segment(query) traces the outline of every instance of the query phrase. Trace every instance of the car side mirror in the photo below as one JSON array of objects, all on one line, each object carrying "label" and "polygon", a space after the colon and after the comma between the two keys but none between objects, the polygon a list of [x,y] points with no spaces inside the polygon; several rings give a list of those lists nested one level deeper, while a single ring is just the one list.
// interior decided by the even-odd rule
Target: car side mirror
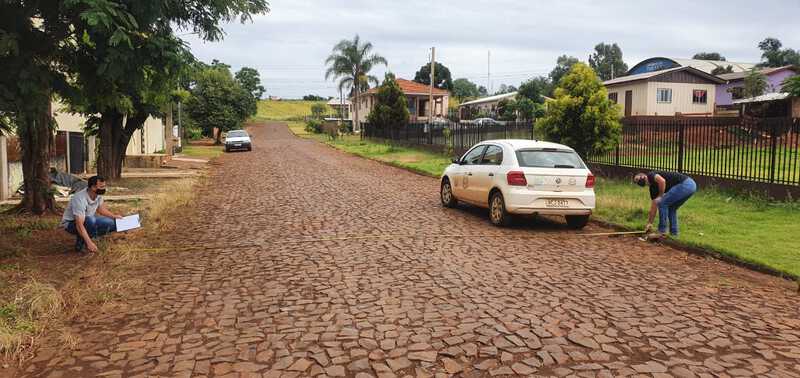
[{"label": "car side mirror", "polygon": [[456,164],[461,165],[461,161],[459,159],[455,158],[451,160],[453,164]]}]

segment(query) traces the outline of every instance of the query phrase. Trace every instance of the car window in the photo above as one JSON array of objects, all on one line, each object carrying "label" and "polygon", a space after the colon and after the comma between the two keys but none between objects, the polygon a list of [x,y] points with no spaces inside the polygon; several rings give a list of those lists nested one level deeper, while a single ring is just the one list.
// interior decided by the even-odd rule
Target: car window
[{"label": "car window", "polygon": [[494,145],[489,145],[486,150],[483,157],[481,164],[484,165],[501,165],[503,158],[503,150],[501,147]]},{"label": "car window", "polygon": [[576,152],[571,151],[551,149],[532,149],[528,150],[520,150],[516,151],[517,160],[521,167],[554,168],[569,168],[582,169],[586,167]]},{"label": "car window", "polygon": [[462,164],[467,165],[477,165],[480,163],[481,159],[483,153],[487,146],[479,146],[474,148],[464,155],[462,159]]},{"label": "car window", "polygon": [[242,131],[232,131],[227,134],[227,137],[247,137],[248,135],[246,132]]}]

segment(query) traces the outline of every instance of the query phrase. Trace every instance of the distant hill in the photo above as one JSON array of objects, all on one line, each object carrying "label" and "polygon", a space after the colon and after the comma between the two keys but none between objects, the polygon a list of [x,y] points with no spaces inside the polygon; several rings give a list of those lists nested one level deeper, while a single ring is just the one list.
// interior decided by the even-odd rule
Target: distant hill
[{"label": "distant hill", "polygon": [[[291,100],[260,100],[258,104],[258,112],[254,119],[259,120],[299,121],[305,117],[311,115],[311,106],[318,101]],[[325,101],[319,101],[323,103]]]}]

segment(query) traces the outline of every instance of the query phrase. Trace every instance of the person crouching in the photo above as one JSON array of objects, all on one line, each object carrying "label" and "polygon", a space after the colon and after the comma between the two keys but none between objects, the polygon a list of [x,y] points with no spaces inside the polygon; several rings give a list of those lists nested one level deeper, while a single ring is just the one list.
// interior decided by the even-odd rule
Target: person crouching
[{"label": "person crouching", "polygon": [[88,179],[87,188],[79,191],[74,194],[63,214],[61,226],[69,233],[76,236],[75,250],[80,253],[84,247],[90,252],[97,252],[97,247],[93,240],[98,237],[116,231],[116,219],[121,219],[122,217],[111,212],[104,204],[103,196],[106,191],[106,184],[104,178],[99,176],[93,176]]}]

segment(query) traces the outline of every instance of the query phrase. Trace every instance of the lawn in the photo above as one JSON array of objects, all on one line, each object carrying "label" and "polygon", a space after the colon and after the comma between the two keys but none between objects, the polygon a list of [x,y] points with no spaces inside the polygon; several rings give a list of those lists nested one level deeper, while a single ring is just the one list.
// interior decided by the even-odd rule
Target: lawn
[{"label": "lawn", "polygon": [[[800,278],[800,255],[797,251],[796,235],[800,235],[800,202],[778,202],[752,196],[727,192],[713,188],[703,188],[681,208],[680,215],[682,233],[676,240],[687,245],[711,250],[753,264],[770,268],[796,278]],[[450,157],[413,148],[391,146],[386,144],[360,140],[357,136],[346,136],[333,142],[323,135],[306,133],[302,122],[292,122],[289,128],[299,136],[316,140],[347,152],[438,177],[450,162]],[[596,191],[598,199],[595,218],[632,229],[643,229],[649,207],[649,196],[645,190],[626,181],[601,179],[597,181]]]},{"label": "lawn", "polygon": [[182,154],[188,157],[193,158],[209,159],[217,157],[224,153],[222,146],[204,145],[190,145],[185,146],[182,150]]},{"label": "lawn", "polygon": [[289,128],[299,136],[314,139],[344,151],[363,157],[387,163],[424,174],[434,176],[440,175],[451,162],[451,158],[432,152],[412,148],[402,147],[360,140],[359,136],[353,135],[347,135],[334,140],[320,134],[309,134],[302,129],[302,123]]},{"label": "lawn", "polygon": [[[777,202],[755,197],[732,193],[712,188],[701,188],[699,192],[678,211],[682,234],[676,240],[688,245],[705,248],[754,264],[769,267],[800,279],[800,256],[795,235],[800,234],[800,225],[796,222],[800,214],[800,202]],[[633,229],[642,229],[646,221],[649,204],[649,196],[645,190],[626,181],[599,179],[596,187],[597,199],[596,216],[601,219]]]},{"label": "lawn", "polygon": [[291,121],[298,121],[311,114],[311,106],[319,102],[315,101],[291,100],[283,100],[279,101],[269,100],[261,100],[258,104],[258,111],[255,117],[256,121],[276,120]]}]

